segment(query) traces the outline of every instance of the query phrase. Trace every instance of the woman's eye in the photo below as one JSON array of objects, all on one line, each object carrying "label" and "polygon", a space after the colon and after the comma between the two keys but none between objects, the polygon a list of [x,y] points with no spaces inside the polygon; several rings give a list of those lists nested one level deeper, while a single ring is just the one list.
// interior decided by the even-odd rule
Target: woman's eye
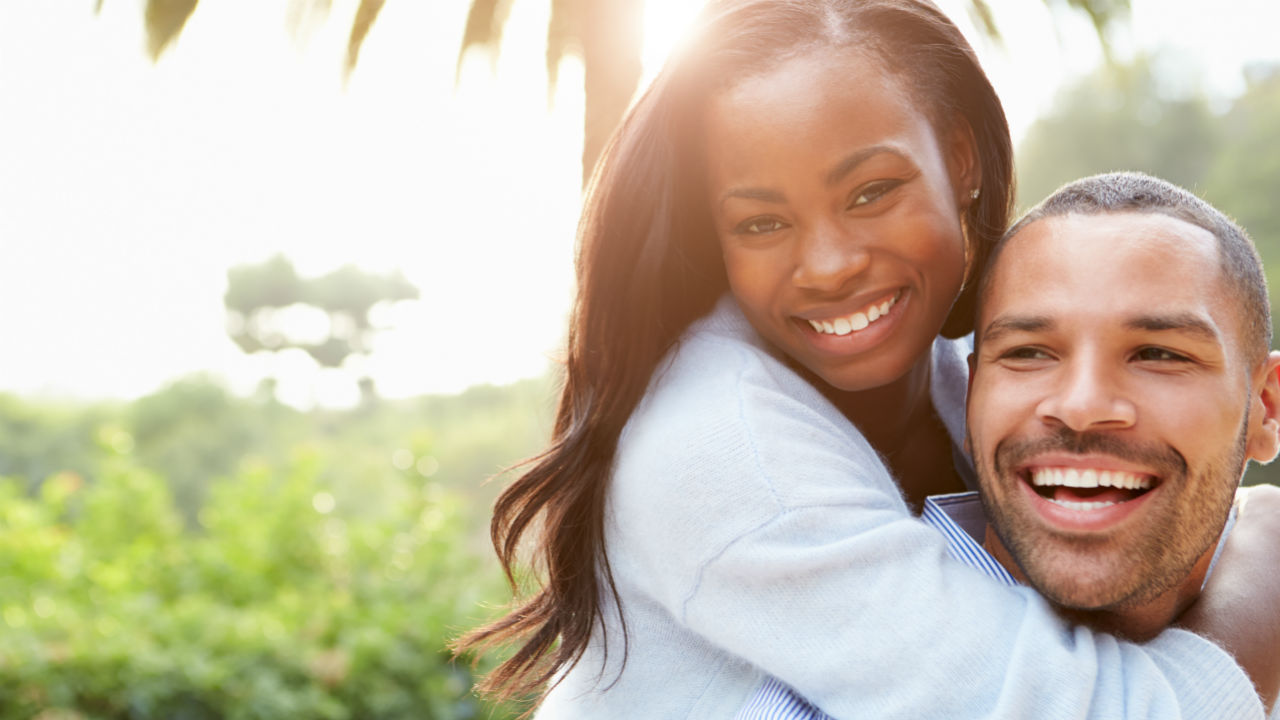
[{"label": "woman's eye", "polygon": [[1183,355],[1161,347],[1145,347],[1138,350],[1135,354],[1135,359],[1143,361],[1164,362],[1190,362],[1189,358]]},{"label": "woman's eye", "polygon": [[774,218],[764,217],[751,218],[740,223],[734,228],[734,233],[756,235],[774,232],[783,228],[784,224],[780,221]]},{"label": "woman's eye", "polygon": [[894,180],[882,180],[872,182],[863,186],[856,191],[850,204],[850,208],[864,206],[877,200],[881,197],[900,185],[902,181]]}]

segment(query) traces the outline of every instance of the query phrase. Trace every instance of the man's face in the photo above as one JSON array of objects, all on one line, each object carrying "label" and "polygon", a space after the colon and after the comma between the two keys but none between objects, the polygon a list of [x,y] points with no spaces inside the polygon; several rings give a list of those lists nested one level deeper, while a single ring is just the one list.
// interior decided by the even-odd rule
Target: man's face
[{"label": "man's face", "polygon": [[1069,608],[1122,610],[1145,604],[1177,587],[1213,550],[1224,524],[1247,457],[1269,460],[1274,453],[1273,393],[1277,355],[1257,363],[1241,341],[1241,311],[1223,279],[1215,237],[1197,226],[1160,214],[1121,213],[1049,217],[1025,227],[1002,251],[980,310],[968,410],[970,444],[981,481],[983,502],[995,532],[1027,579],[1052,601]]}]

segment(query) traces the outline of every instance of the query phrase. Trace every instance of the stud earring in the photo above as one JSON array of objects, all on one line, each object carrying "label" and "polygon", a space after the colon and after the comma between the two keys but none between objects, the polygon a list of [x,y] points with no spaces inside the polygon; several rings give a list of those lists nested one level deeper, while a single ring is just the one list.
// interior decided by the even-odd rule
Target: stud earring
[{"label": "stud earring", "polygon": [[970,191],[970,196],[971,200],[976,201],[979,197],[981,193],[980,188],[975,188]]}]

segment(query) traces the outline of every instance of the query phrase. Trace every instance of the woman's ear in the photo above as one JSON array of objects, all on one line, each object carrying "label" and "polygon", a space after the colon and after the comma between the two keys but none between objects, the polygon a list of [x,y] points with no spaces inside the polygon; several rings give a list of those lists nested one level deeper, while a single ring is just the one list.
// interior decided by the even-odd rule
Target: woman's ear
[{"label": "woman's ear", "polygon": [[974,191],[980,191],[982,183],[981,162],[977,152],[977,145],[972,129],[963,118],[956,117],[951,124],[951,128],[946,135],[944,149],[950,175],[958,206],[964,211],[981,196]]}]

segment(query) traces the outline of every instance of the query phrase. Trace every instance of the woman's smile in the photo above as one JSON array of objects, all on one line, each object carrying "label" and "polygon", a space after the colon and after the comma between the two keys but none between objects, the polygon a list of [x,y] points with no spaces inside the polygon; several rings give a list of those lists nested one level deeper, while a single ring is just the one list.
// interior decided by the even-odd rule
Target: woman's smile
[{"label": "woman's smile", "polygon": [[890,309],[895,305],[901,293],[900,289],[878,301],[874,301],[862,309],[847,315],[843,315],[828,319],[807,319],[806,322],[812,327],[814,331],[822,334],[844,336],[848,335],[852,332],[859,332],[889,313]]},{"label": "woman's smile", "polygon": [[905,289],[898,289],[852,313],[815,315],[815,319],[796,317],[794,323],[796,330],[810,345],[814,353],[840,358],[853,356],[870,351],[893,334],[908,302]]}]

